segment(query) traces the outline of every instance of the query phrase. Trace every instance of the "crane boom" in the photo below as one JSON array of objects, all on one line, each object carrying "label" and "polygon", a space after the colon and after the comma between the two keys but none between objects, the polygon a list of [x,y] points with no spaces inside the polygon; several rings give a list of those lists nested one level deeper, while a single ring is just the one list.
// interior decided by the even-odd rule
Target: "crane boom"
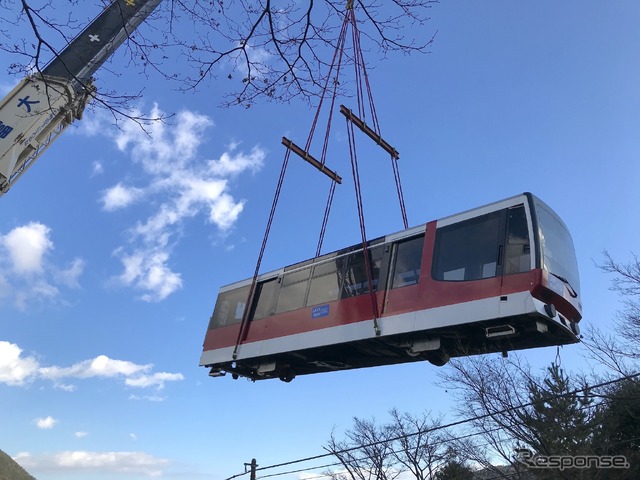
[{"label": "crane boom", "polygon": [[17,180],[73,121],[81,118],[85,107],[95,92],[91,79],[93,74],[158,5],[163,0],[115,0],[102,12],[78,35],[40,72],[23,79],[0,103],[0,196],[7,192]]}]

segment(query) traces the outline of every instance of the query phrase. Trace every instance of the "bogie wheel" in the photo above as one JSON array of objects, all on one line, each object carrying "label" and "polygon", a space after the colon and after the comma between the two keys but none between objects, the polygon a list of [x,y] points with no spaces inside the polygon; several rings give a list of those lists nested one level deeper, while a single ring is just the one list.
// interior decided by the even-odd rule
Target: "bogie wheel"
[{"label": "bogie wheel", "polygon": [[295,374],[292,372],[288,371],[288,372],[280,374],[279,379],[280,377],[280,380],[286,383],[290,383],[295,377]]},{"label": "bogie wheel", "polygon": [[432,365],[436,366],[441,367],[447,364],[450,359],[450,355],[444,351],[440,350],[427,358],[427,359]]}]

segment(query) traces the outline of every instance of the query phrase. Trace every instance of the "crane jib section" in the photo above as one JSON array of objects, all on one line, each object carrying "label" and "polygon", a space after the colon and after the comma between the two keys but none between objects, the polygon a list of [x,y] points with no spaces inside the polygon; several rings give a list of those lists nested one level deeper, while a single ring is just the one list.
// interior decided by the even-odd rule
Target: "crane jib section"
[{"label": "crane jib section", "polygon": [[31,164],[33,160],[47,148],[62,130],[75,119],[80,117],[90,96],[90,91],[77,94],[71,83],[65,80],[37,75],[25,79],[0,101],[0,120],[2,124],[0,138],[0,194],[5,193]]},{"label": "crane jib section", "polygon": [[91,76],[137,28],[159,4],[163,0],[115,0],[106,8],[41,71],[22,80],[0,103],[0,196],[8,191],[15,182],[75,119],[80,119],[86,105],[95,92]]},{"label": "crane jib section", "polygon": [[163,0],[116,0],[95,18],[86,29],[74,38],[71,42],[43,71],[45,75],[63,78],[82,83],[88,81],[95,72],[136,29],[159,4]]}]

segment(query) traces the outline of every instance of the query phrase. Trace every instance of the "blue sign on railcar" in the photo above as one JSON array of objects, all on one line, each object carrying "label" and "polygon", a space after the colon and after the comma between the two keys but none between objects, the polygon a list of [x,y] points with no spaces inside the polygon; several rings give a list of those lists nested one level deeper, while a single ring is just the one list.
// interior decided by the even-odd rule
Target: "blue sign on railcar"
[{"label": "blue sign on railcar", "polygon": [[312,310],[312,318],[319,318],[324,317],[329,315],[329,305],[320,305],[322,306],[313,307]]}]

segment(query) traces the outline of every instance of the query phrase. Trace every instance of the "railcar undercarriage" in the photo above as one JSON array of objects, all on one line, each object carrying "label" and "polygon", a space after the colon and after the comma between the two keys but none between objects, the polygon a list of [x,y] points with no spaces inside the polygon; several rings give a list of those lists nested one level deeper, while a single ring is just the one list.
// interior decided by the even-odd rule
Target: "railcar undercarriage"
[{"label": "railcar undercarriage", "polygon": [[420,361],[427,361],[436,366],[444,366],[451,358],[490,353],[501,353],[505,357],[508,352],[532,348],[579,343],[579,326],[559,315],[559,322],[543,315],[519,315],[510,317],[406,334],[379,337],[255,358],[206,366],[211,369],[209,375],[215,377],[231,374],[234,379],[245,377],[253,381],[277,378],[290,383],[296,376]]}]

